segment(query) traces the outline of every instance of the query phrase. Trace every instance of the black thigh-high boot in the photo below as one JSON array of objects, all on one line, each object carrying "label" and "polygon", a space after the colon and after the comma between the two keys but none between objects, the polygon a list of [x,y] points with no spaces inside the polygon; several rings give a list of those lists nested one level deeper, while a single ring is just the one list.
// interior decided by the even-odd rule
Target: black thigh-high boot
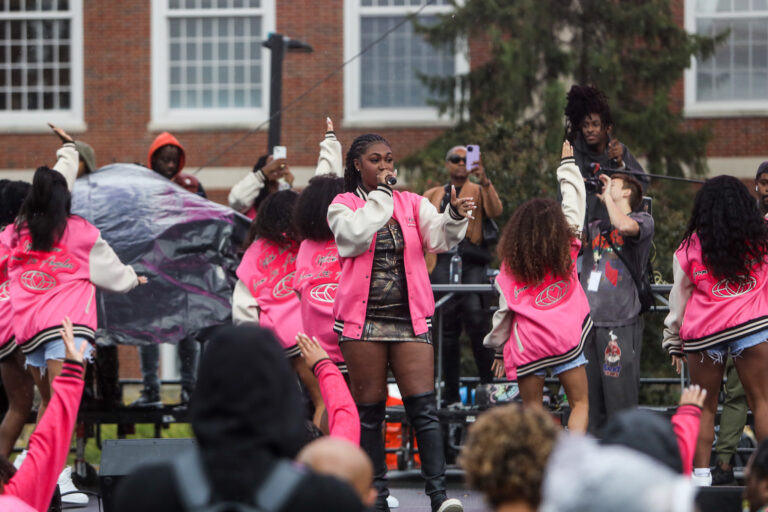
[{"label": "black thigh-high boot", "polygon": [[386,410],[386,401],[369,404],[357,404],[361,424],[360,445],[370,458],[373,465],[374,485],[378,492],[376,507],[376,512],[389,512],[387,501],[389,494],[387,483],[387,471],[385,447],[383,429]]},{"label": "black thigh-high boot", "polygon": [[[463,510],[461,504],[458,500],[447,500],[445,479],[446,467],[442,432],[437,413],[434,392],[430,392],[403,398],[404,407],[409,421],[415,432],[421,463],[422,475],[425,480],[425,490],[431,501],[432,511],[451,512]],[[440,507],[445,503],[446,507]]]}]

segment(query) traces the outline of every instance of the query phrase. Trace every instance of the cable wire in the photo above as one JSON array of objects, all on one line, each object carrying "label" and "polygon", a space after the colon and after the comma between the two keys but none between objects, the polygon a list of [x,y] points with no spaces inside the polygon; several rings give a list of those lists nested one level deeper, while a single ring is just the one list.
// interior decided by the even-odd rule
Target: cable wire
[{"label": "cable wire", "polygon": [[293,107],[320,86],[346,67],[350,63],[359,58],[407,22],[410,21],[410,17],[416,16],[420,13],[427,7],[434,3],[437,0],[428,0],[414,12],[404,16],[402,20],[383,33],[380,37],[373,41],[359,52],[345,61],[339,66],[307,89],[274,114],[257,126],[249,130],[244,134],[197,168],[192,174],[197,174],[199,171],[215,162],[223,155],[240,144],[254,133],[264,127],[272,120]]}]

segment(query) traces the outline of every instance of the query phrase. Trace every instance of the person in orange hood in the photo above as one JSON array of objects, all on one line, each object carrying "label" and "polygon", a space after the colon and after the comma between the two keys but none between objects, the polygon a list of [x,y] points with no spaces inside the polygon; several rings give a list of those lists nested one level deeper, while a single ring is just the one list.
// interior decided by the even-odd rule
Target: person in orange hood
[{"label": "person in orange hood", "polygon": [[203,188],[199,181],[192,175],[182,173],[185,163],[185,151],[182,145],[173,135],[168,132],[163,132],[157,136],[150,147],[148,154],[148,167],[154,171],[181,186],[187,190],[203,197],[207,197]]},{"label": "person in orange hood", "polygon": [[[171,134],[166,131],[157,136],[150,147],[148,154],[148,164],[152,170],[181,186],[187,190],[206,198],[205,192],[202,186],[194,176],[181,173],[185,163],[185,151],[180,142]],[[159,344],[139,345],[139,350],[144,387],[138,399],[131,403],[131,407],[148,408],[158,408],[163,406],[160,395],[160,383],[158,375],[159,363]],[[187,404],[194,387],[200,349],[198,341],[191,337],[187,337],[178,343],[178,349],[182,388],[180,396],[180,404]]]}]

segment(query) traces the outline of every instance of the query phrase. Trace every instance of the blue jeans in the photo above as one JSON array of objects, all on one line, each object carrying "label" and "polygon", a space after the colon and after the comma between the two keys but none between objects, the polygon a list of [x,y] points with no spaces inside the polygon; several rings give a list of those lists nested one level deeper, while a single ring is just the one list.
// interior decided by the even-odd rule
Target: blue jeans
[{"label": "blue jeans", "polygon": [[[41,369],[41,374],[44,375],[47,367],[46,361],[51,360],[65,360],[66,348],[61,338],[56,338],[41,345],[30,353],[26,355],[26,365]],[[84,357],[86,360],[91,361],[92,357],[93,346],[85,339],[81,337],[75,337],[74,340],[75,347],[79,350],[84,342],[89,346],[86,349]]]}]

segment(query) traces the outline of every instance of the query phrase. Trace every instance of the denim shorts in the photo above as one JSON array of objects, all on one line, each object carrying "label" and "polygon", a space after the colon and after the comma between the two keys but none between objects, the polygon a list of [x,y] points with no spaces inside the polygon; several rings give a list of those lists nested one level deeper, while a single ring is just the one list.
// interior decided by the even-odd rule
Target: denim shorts
[{"label": "denim shorts", "polygon": [[585,365],[588,363],[583,351],[582,351],[577,358],[567,362],[547,368],[534,373],[534,375],[539,376],[545,376],[548,369],[553,377],[572,369]]},{"label": "denim shorts", "polygon": [[739,338],[721,343],[703,351],[716,363],[724,365],[730,352],[731,357],[739,357],[744,350],[755,346],[768,340],[768,328],[755,333]]},{"label": "denim shorts", "polygon": [[[26,365],[42,369],[43,375],[47,366],[45,361],[52,360],[65,360],[66,349],[63,340],[59,337],[45,343],[26,355]],[[75,336],[74,341],[75,346],[79,350],[83,342],[88,344],[84,358],[91,362],[93,347],[85,338]]]}]

